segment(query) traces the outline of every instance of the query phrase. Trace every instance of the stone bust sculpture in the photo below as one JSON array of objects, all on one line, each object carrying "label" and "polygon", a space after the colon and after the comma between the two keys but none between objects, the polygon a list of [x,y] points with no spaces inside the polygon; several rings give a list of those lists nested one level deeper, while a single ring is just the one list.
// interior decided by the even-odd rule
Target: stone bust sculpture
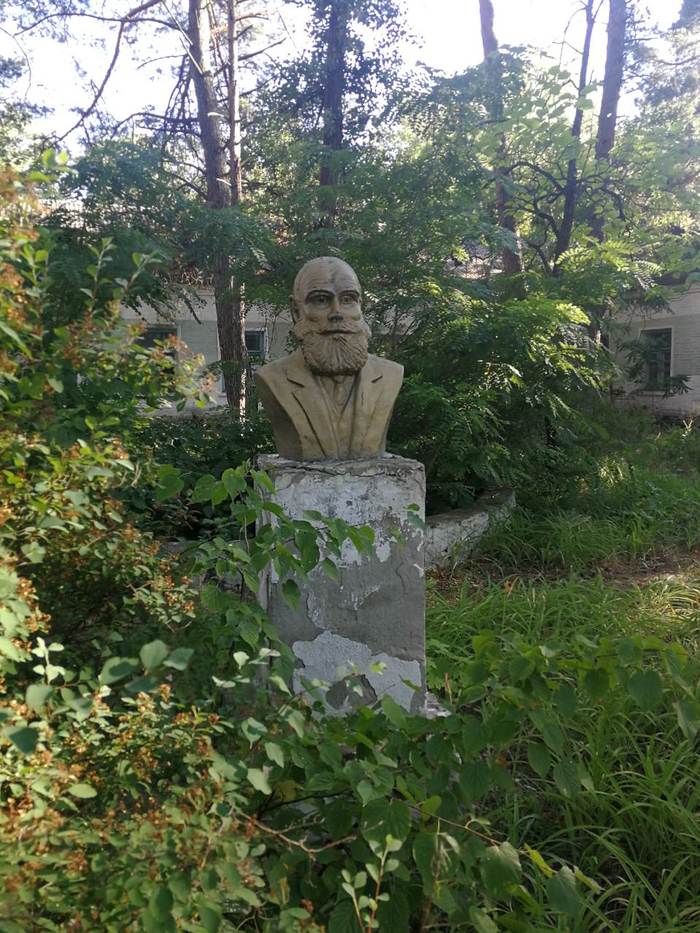
[{"label": "stone bust sculpture", "polygon": [[353,269],[346,263],[334,257],[321,257],[305,264],[295,279],[291,305],[294,332],[301,346],[291,355],[261,367],[256,373],[258,395],[272,424],[277,451],[281,456],[295,460],[355,459],[381,456],[385,452],[386,436],[394,404],[403,380],[403,367],[396,363],[368,354],[369,327],[362,316],[360,283]]}]

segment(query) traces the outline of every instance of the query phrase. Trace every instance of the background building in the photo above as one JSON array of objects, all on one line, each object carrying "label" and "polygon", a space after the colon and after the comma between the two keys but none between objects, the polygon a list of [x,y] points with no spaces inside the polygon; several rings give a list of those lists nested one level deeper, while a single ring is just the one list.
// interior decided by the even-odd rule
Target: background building
[{"label": "background building", "polygon": [[[623,386],[623,397],[626,403],[637,405],[658,413],[673,416],[690,417],[700,414],[700,286],[694,286],[682,295],[671,299],[668,310],[654,313],[640,310],[627,312],[618,316],[618,322],[621,326],[615,337],[615,353],[622,364],[626,362],[625,342],[638,341],[645,349],[639,382],[626,382]],[[669,394],[669,390],[682,377],[689,391]]]},{"label": "background building", "polygon": [[[122,308],[122,316],[125,320],[145,323],[144,341],[149,344],[172,335],[182,341],[193,354],[202,356],[208,366],[220,361],[219,345],[213,291],[209,289],[202,289],[197,292],[194,304],[195,317],[183,301],[167,314],[160,314],[153,308],[147,306],[137,311],[129,307]],[[252,304],[247,307],[246,332],[246,344],[253,368],[265,361],[280,357],[288,351],[288,340],[291,330],[291,321],[287,312],[281,312],[268,306]],[[214,396],[216,404],[227,404],[222,381],[220,377],[217,384],[218,392]]]}]

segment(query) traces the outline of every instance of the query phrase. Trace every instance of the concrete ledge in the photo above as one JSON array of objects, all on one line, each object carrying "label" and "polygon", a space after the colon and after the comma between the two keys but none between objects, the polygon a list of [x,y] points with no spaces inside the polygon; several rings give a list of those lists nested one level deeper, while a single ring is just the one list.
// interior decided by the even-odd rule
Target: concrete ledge
[{"label": "concrete ledge", "polygon": [[515,494],[511,489],[503,488],[483,493],[472,507],[465,509],[456,509],[430,516],[426,520],[426,529],[424,550],[425,566],[426,570],[455,566],[471,553],[488,528],[505,520],[512,512],[515,506]]}]

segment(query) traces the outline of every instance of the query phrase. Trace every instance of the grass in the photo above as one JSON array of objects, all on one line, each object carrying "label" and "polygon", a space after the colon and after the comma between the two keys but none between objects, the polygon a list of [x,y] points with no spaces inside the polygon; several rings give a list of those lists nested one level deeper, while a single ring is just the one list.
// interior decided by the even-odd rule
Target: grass
[{"label": "grass", "polygon": [[[428,677],[431,688],[440,694],[457,694],[473,655],[473,639],[488,632],[496,635],[500,657],[505,666],[533,646],[555,643],[569,646],[606,638],[613,647],[634,635],[681,643],[692,658],[696,680],[700,680],[700,662],[696,662],[700,626],[700,435],[685,428],[635,438],[633,444],[614,443],[598,453],[596,470],[541,502],[532,491],[523,497],[528,505],[486,539],[479,553],[450,579],[433,581],[428,614]],[[572,799],[563,794],[550,777],[541,777],[528,768],[523,740],[511,750],[515,790],[491,801],[488,818],[519,845],[530,845],[553,859],[564,858],[601,883],[601,892],[588,898],[586,909],[577,919],[563,919],[547,929],[652,933],[700,933],[700,759],[690,740],[682,738],[670,699],[652,712],[632,708],[627,692],[618,684],[595,703],[584,695],[567,728],[573,750],[584,759],[591,781]]]}]

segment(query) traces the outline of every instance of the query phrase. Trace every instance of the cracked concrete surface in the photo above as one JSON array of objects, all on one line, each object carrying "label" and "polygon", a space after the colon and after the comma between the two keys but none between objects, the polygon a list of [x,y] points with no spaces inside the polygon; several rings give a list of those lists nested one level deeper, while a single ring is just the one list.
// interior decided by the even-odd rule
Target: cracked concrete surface
[{"label": "cracked concrete surface", "polygon": [[[268,472],[276,483],[275,499],[291,518],[303,518],[305,511],[314,510],[328,517],[338,517],[353,525],[369,525],[375,532],[374,554],[362,555],[347,541],[338,560],[339,582],[335,582],[319,569],[310,572],[308,583],[298,581],[303,594],[297,611],[283,601],[278,579],[271,573],[263,582],[261,600],[284,640],[292,647],[303,667],[297,673],[296,684],[301,690],[301,677],[337,682],[333,693],[341,707],[347,703],[341,685],[343,664],[351,663],[360,671],[367,701],[388,692],[404,707],[417,710],[423,705],[425,661],[425,587],[423,561],[423,531],[410,521],[408,505],[417,504],[419,518],[424,518],[425,473],[420,463],[391,455],[381,458],[348,461],[296,462],[272,456],[260,457],[258,466]],[[370,670],[374,663],[386,664],[383,675]],[[404,679],[420,686],[418,693],[403,683]]]}]

